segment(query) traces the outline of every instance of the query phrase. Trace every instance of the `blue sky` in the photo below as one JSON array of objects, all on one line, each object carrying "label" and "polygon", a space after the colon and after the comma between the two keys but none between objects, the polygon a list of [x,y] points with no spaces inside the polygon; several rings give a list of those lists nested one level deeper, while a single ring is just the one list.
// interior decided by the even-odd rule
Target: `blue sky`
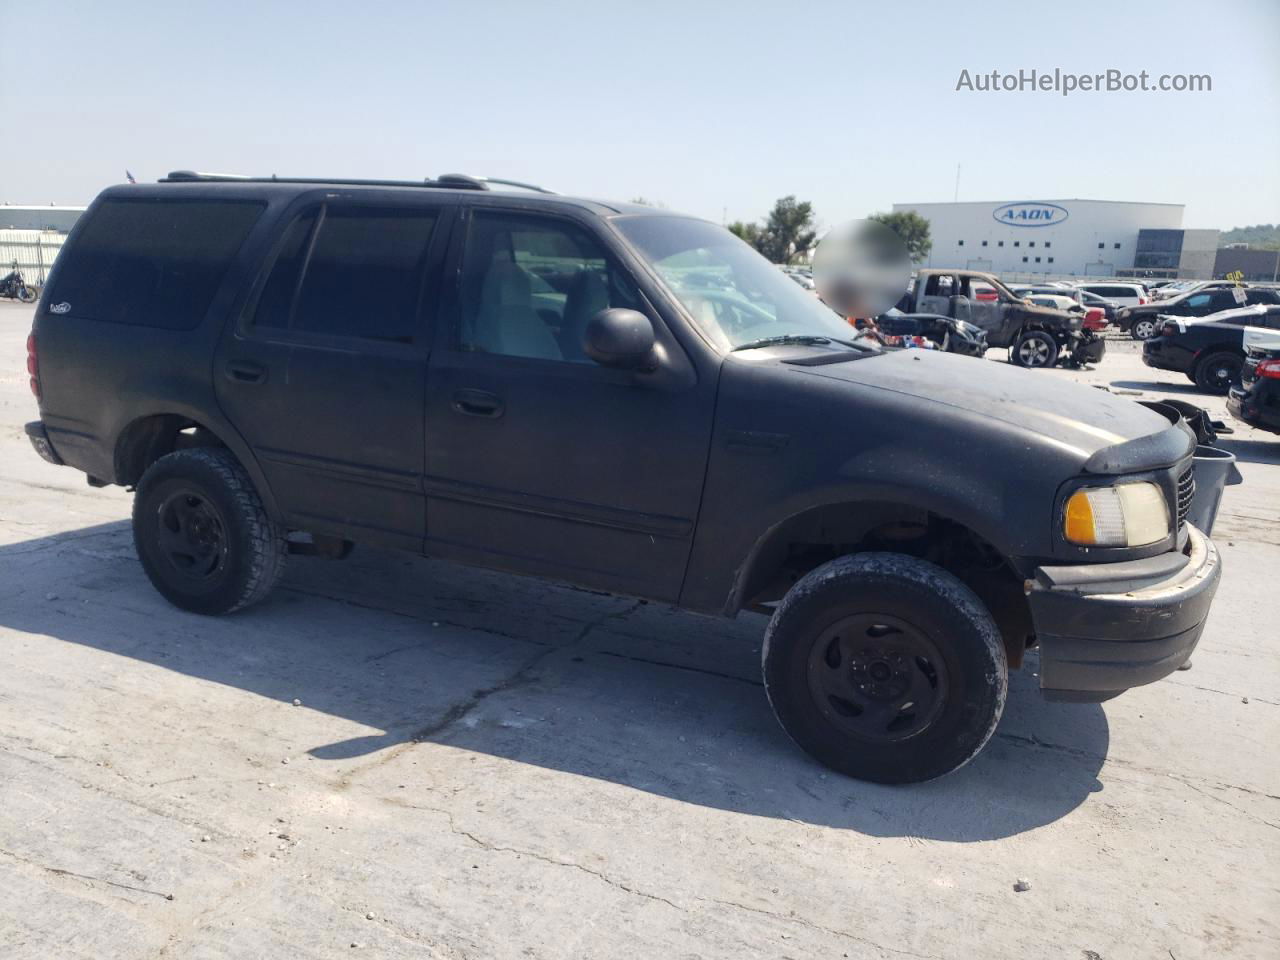
[{"label": "blue sky", "polygon": [[[893,202],[951,200],[960,163],[960,200],[1088,198],[1186,203],[1188,228],[1280,221],[1280,4],[1274,0],[1009,3],[646,3],[410,3],[72,2],[36,5],[0,0],[0,20],[9,36],[0,55],[0,111],[6,130],[0,150],[0,201],[82,203],[129,170],[148,181],[176,168],[315,176],[414,177],[457,171],[531,180],[568,193],[626,199],[641,195],[714,220],[760,217],[784,193],[812,200],[825,225],[888,208]],[[1106,70],[1211,74],[1211,93],[968,93],[955,90],[960,71],[1055,69],[1081,73]]]}]

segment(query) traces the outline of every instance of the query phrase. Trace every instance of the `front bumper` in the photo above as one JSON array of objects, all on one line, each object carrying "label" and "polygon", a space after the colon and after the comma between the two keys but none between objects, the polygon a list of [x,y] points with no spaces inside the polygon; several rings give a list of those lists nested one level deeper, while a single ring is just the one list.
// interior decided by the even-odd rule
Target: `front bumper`
[{"label": "front bumper", "polygon": [[1165,345],[1162,339],[1158,337],[1146,340],[1143,344],[1142,359],[1144,364],[1150,367],[1175,372],[1184,372],[1184,364],[1181,364],[1164,349]]},{"label": "front bumper", "polygon": [[1108,699],[1130,688],[1160,680],[1189,659],[1204,626],[1221,574],[1220,557],[1210,538],[1188,524],[1189,554],[1169,553],[1147,559],[1117,563],[1038,568],[1028,584],[1028,599],[1040,649],[1042,693],[1050,700],[1096,702]]},{"label": "front bumper", "polygon": [[1072,352],[1072,356],[1077,362],[1098,364],[1104,357],[1106,348],[1106,341],[1101,337],[1095,334],[1092,339],[1082,339]]}]

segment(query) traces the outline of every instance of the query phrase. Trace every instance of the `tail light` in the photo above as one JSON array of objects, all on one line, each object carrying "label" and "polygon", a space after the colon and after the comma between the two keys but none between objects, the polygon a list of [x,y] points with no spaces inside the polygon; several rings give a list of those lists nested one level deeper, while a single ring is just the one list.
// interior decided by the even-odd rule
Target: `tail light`
[{"label": "tail light", "polygon": [[1138,298],[1138,305],[1145,305],[1147,302],[1147,298],[1140,296]]},{"label": "tail light", "polygon": [[1280,358],[1262,360],[1257,366],[1256,371],[1258,377],[1270,379],[1280,379]]},{"label": "tail light", "polygon": [[33,395],[39,400],[41,396],[39,378],[39,368],[35,332],[28,335],[26,343],[27,349],[27,371],[29,375],[29,385]]}]

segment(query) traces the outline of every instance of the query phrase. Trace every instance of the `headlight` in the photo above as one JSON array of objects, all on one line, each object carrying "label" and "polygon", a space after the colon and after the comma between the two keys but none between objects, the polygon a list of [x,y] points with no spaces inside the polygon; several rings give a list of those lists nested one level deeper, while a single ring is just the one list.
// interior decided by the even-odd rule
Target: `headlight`
[{"label": "headlight", "polygon": [[1158,542],[1168,537],[1170,532],[1169,511],[1163,492],[1156,484],[1148,482],[1134,482],[1107,487],[1083,488],[1073,493],[1067,501],[1063,521],[1063,535],[1068,542],[1084,546],[1121,546],[1136,547]]}]

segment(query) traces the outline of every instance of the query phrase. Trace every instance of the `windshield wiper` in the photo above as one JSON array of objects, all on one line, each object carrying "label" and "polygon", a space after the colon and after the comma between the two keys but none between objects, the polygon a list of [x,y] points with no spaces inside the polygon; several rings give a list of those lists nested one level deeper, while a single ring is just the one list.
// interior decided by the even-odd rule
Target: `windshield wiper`
[{"label": "windshield wiper", "polygon": [[760,338],[740,345],[733,348],[734,352],[744,350],[786,344],[815,345],[827,344],[833,342],[831,337],[815,335],[782,335],[778,336]]},{"label": "windshield wiper", "polygon": [[820,345],[835,343],[860,352],[877,352],[878,348],[868,343],[861,342],[857,340],[848,340],[822,335],[782,335],[754,340],[733,348],[735,352],[737,351],[783,344]]}]

